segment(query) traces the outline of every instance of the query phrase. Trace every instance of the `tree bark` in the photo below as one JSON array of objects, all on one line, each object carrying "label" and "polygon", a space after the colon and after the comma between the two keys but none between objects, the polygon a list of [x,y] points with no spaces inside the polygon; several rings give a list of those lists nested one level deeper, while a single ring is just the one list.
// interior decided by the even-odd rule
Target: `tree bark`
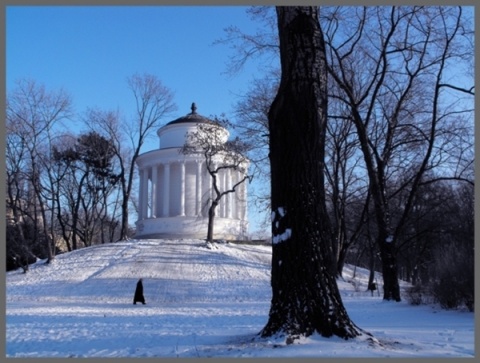
[{"label": "tree bark", "polygon": [[332,247],[334,238],[326,208],[324,182],[324,155],[327,113],[327,79],[324,42],[318,19],[318,9],[314,7],[277,7],[282,74],[279,90],[269,112],[271,179],[272,228],[272,270],[271,274],[272,296],[269,320],[261,333],[263,337],[275,335],[287,335],[287,343],[300,336],[308,336],[316,332],[326,337],[334,335],[347,339],[360,335],[361,331],[350,319],[343,305],[335,277],[335,261]]}]

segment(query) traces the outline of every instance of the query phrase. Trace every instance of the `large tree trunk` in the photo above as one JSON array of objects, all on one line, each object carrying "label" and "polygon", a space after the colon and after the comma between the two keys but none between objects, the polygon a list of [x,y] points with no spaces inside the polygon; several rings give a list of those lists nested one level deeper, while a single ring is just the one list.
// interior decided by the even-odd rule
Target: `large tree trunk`
[{"label": "large tree trunk", "polygon": [[383,299],[386,300],[401,301],[400,290],[398,279],[395,245],[394,237],[384,232],[380,231],[378,237],[377,244],[379,245],[382,264],[383,283],[384,293]]},{"label": "large tree trunk", "polygon": [[399,284],[398,280],[396,242],[390,226],[390,214],[385,194],[385,187],[386,183],[384,177],[384,168],[382,163],[377,161],[377,171],[370,165],[374,164],[371,161],[367,163],[367,169],[369,169],[372,196],[374,201],[378,233],[376,241],[380,251],[380,255],[382,262],[383,285],[384,293],[384,300],[388,300],[401,301]]},{"label": "large tree trunk", "polygon": [[272,232],[272,272],[271,276],[272,298],[268,323],[261,332],[261,336],[288,335],[287,342],[299,336],[308,336],[316,332],[326,337],[336,335],[346,339],[361,335],[361,330],[354,325],[344,308],[335,278],[335,263],[332,248],[333,236],[326,209],[324,183],[324,150],[326,129],[327,91],[327,79],[324,42],[318,19],[318,9],[314,7],[277,7],[282,74],[280,87],[269,113],[271,178]]}]

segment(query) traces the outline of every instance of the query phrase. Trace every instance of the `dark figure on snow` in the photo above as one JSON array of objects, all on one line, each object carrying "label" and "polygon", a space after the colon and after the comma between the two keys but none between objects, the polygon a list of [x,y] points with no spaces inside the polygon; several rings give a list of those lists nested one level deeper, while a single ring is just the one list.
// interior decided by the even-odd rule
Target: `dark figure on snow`
[{"label": "dark figure on snow", "polygon": [[138,283],[137,281],[137,284],[134,297],[133,304],[135,304],[138,302],[142,302],[140,303],[145,304],[145,299],[143,295],[143,286],[142,279],[139,279]]}]

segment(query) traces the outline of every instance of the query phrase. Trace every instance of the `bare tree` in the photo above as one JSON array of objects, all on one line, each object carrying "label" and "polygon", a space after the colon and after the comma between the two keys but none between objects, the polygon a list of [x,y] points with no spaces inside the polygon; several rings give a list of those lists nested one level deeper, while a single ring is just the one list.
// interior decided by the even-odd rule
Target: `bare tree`
[{"label": "bare tree", "polygon": [[227,73],[234,74],[240,72],[246,63],[253,58],[257,59],[260,58],[264,59],[263,65],[268,67],[271,63],[275,63],[274,70],[278,68],[278,57],[279,47],[276,17],[274,7],[270,6],[252,6],[246,10],[251,19],[255,20],[262,24],[261,28],[256,29],[255,33],[249,34],[244,32],[236,26],[230,26],[225,29],[225,37],[215,41],[214,44],[228,46],[232,51],[227,67]]},{"label": "bare tree", "polygon": [[264,220],[262,224],[267,229],[270,223],[270,191],[269,187],[270,179],[270,167],[268,155],[269,132],[268,127],[268,111],[278,89],[279,72],[274,72],[273,74],[254,80],[248,92],[239,99],[235,106],[235,114],[238,121],[234,126],[243,141],[244,139],[251,147],[249,154],[250,163],[255,167],[255,180],[249,190],[249,202],[255,204],[257,210],[262,212],[264,216]]},{"label": "bare tree", "polygon": [[361,154],[358,148],[358,140],[354,126],[347,117],[342,116],[342,112],[332,112],[334,107],[330,107],[329,121],[327,125],[326,148],[326,164],[325,171],[329,213],[332,219],[332,227],[335,238],[332,248],[335,256],[337,277],[341,277],[347,253],[350,248],[357,243],[365,226],[365,222],[368,217],[368,183],[364,177],[364,168]]},{"label": "bare tree", "polygon": [[[228,141],[228,132],[225,126],[229,123],[225,121],[217,120],[211,123],[198,123],[196,130],[188,134],[186,141],[180,152],[187,155],[196,154],[202,154],[205,161],[207,171],[210,176],[212,181],[213,195],[209,201],[208,212],[207,243],[212,243],[214,238],[214,225],[216,210],[222,198],[226,197],[229,193],[235,193],[240,186],[246,182],[251,182],[253,175],[248,173],[248,169],[249,161],[246,155],[250,148],[249,144],[242,141],[238,138]],[[234,180],[232,184],[226,187],[220,186],[219,177],[221,173],[225,175],[228,170],[239,172],[240,177]]]},{"label": "bare tree", "polygon": [[126,121],[117,117],[112,113],[97,114],[96,123],[105,127],[104,132],[110,133],[109,137],[113,142],[118,163],[122,195],[120,236],[121,240],[129,239],[129,209],[136,167],[136,161],[145,142],[152,132],[161,127],[164,118],[176,109],[173,99],[173,94],[156,76],[149,74],[139,75],[135,74],[128,79],[128,85],[133,94],[136,107],[134,119],[130,121]]},{"label": "bare tree", "polygon": [[[44,249],[47,256],[47,262],[51,262],[55,256],[55,233],[52,222],[55,200],[51,197],[56,193],[53,189],[57,187],[52,173],[51,154],[51,146],[60,122],[69,118],[71,114],[71,99],[63,90],[57,92],[47,91],[44,86],[30,80],[21,80],[13,91],[8,95],[6,115],[7,127],[10,139],[15,141],[7,144],[11,147],[7,156],[11,158],[8,164],[13,167],[21,167],[21,169],[10,169],[15,173],[13,180],[16,184],[15,189],[20,186],[18,177],[22,177],[25,182],[22,186],[27,190],[22,194],[17,188],[14,198],[23,198],[19,201],[11,201],[10,206],[22,204],[28,205],[23,209],[29,213],[34,226],[34,241],[41,232],[45,241]],[[21,156],[21,160],[13,160]]]},{"label": "bare tree", "polygon": [[89,246],[99,239],[104,242],[103,230],[106,224],[110,223],[109,199],[118,181],[118,176],[115,172],[113,164],[114,150],[111,141],[95,132],[90,132],[80,135],[71,145],[61,148],[54,148],[54,159],[64,174],[61,180],[63,195],[61,210],[57,215],[58,222],[62,227],[63,235],[67,238],[67,226],[70,232],[73,250],[78,247],[77,236],[84,246]]},{"label": "bare tree", "polygon": [[[27,189],[26,182],[26,165],[25,165],[27,150],[25,143],[18,132],[16,124],[10,117],[7,117],[6,124],[6,200],[7,236],[6,240],[7,268],[16,268],[20,266],[23,268],[24,272],[28,271],[28,257],[31,252],[28,239],[25,235],[24,228],[25,224],[29,223],[26,207],[26,193]],[[11,261],[12,267],[9,266],[8,261]]]},{"label": "bare tree", "polygon": [[324,41],[318,18],[318,7],[276,7],[280,45],[280,56],[282,69],[280,86],[269,113],[272,217],[272,299],[268,323],[261,332],[262,337],[286,333],[288,343],[300,336],[307,336],[316,332],[327,337],[336,335],[346,339],[358,336],[362,333],[350,319],[343,305],[335,277],[335,266],[332,245],[334,239],[327,211],[324,181],[325,155],[325,142],[327,118],[327,75]]},{"label": "bare tree", "polygon": [[[460,45],[460,38],[469,33],[462,23],[462,7],[364,7],[347,10],[336,8],[327,16],[331,20],[327,33],[329,73],[338,85],[340,92],[334,97],[350,107],[352,121],[356,128],[370,184],[370,190],[374,204],[378,232],[376,240],[381,253],[384,284],[384,299],[400,301],[396,256],[397,250],[396,241],[411,210],[415,196],[426,172],[442,165],[446,157],[452,150],[452,139],[447,137],[452,135],[451,121],[471,117],[472,109],[457,100],[448,104],[449,96],[446,91],[455,90],[463,94],[472,94],[473,88],[453,84],[447,80],[446,70],[456,58],[459,62],[467,55]],[[390,197],[399,191],[389,190],[389,182],[413,169],[412,178],[400,186],[400,190],[408,190],[409,197],[402,208],[403,214],[395,224],[392,220]],[[340,21],[348,22],[350,28],[342,27]],[[469,148],[462,142],[462,151]]]},{"label": "bare tree", "polygon": [[[129,165],[132,160],[132,152],[129,146],[129,139],[124,127],[125,123],[119,110],[113,111],[107,111],[97,108],[91,108],[86,111],[85,116],[83,120],[89,130],[98,133],[109,140],[111,148],[114,154],[112,161],[112,168],[119,177],[115,190],[113,191],[114,195],[108,204],[108,208],[110,215],[110,222],[106,228],[108,235],[107,240],[114,241],[120,238],[120,233],[124,202],[123,203],[124,191],[124,186],[126,183],[124,175],[125,165]],[[130,194],[130,200],[135,206],[134,197]]]}]

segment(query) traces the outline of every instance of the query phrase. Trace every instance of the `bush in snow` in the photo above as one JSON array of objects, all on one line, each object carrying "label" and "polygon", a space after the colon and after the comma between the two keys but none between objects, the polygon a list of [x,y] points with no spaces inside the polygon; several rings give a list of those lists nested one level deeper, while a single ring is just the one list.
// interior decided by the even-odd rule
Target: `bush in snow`
[{"label": "bush in snow", "polygon": [[418,283],[406,289],[407,300],[413,305],[432,304],[434,301],[432,294],[431,287],[429,284],[424,284]]},{"label": "bush in snow", "polygon": [[406,290],[407,294],[407,298],[409,302],[413,305],[419,305],[423,303],[424,303],[423,298],[423,287],[419,285],[414,285]]},{"label": "bush in snow", "polygon": [[428,282],[418,283],[406,290],[408,300],[411,304],[415,305],[437,303],[444,309],[456,309],[464,306],[470,311],[474,311],[474,259],[473,248],[467,243],[451,243],[440,247],[435,251],[430,270],[430,279]]},{"label": "bush in snow", "polygon": [[435,299],[443,308],[452,309],[460,307],[464,305],[472,312],[474,308],[474,253],[473,248],[469,248],[468,244],[451,244],[438,250],[436,257],[436,264],[435,279],[432,285],[432,292]]}]

